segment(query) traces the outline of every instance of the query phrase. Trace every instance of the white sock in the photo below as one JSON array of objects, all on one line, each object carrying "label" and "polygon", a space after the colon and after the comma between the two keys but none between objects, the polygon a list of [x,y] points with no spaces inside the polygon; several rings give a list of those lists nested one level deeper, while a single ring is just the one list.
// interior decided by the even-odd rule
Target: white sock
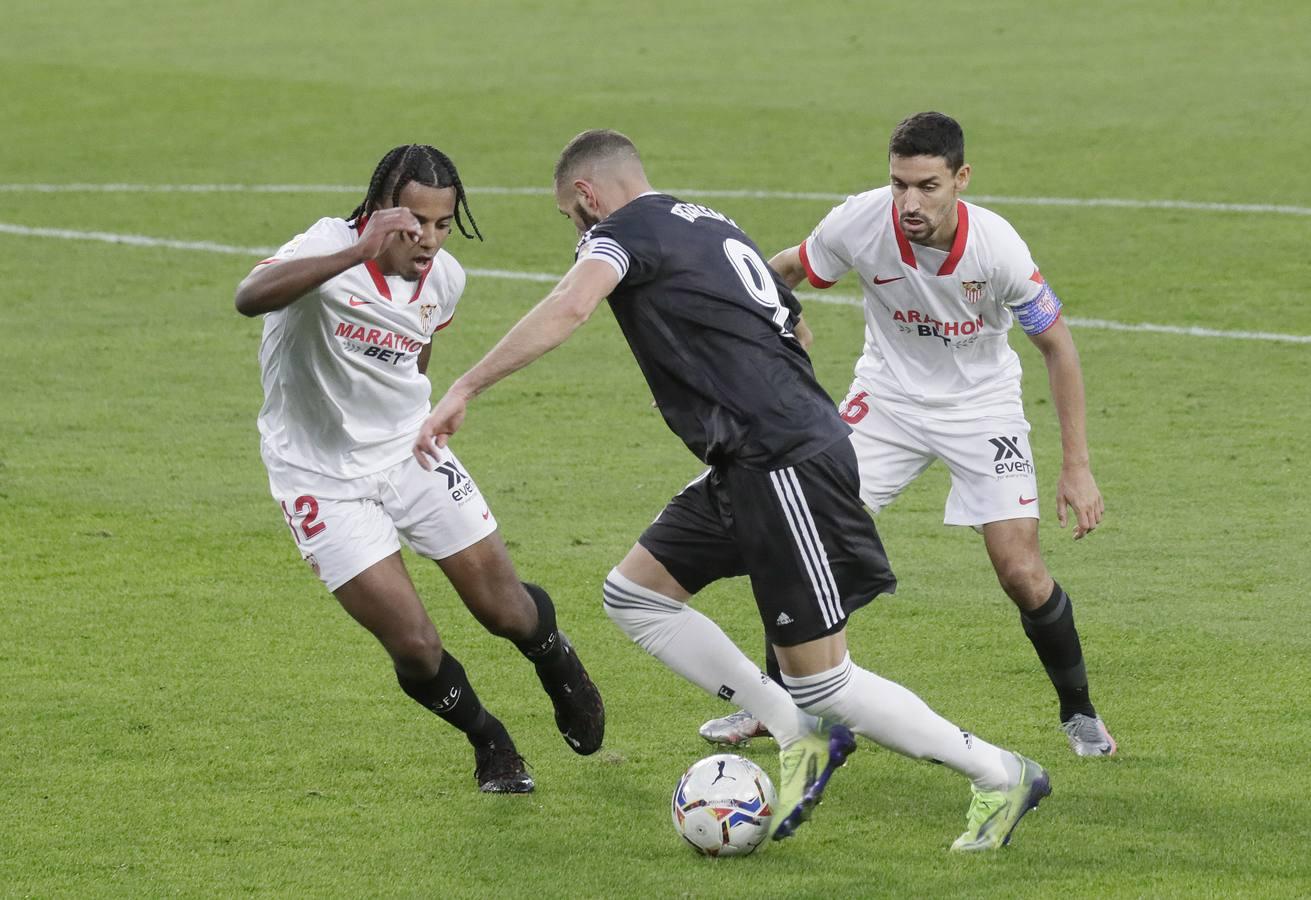
[{"label": "white sock", "polygon": [[784,750],[817,727],[817,719],[798,708],[787,691],[766,676],[742,653],[713,621],[685,604],[638,585],[614,569],[607,577],[604,587],[605,612],[628,636],[674,671],[711,694],[739,704],[766,725]]},{"label": "white sock", "polygon": [[889,749],[913,758],[939,762],[967,776],[979,788],[985,790],[1009,789],[1018,782],[1019,766],[1013,754],[959,728],[937,714],[915,694],[902,686],[854,665],[847,654],[837,667],[815,675],[796,677],[784,675],[784,682],[796,703],[809,713],[845,724],[853,730]]}]

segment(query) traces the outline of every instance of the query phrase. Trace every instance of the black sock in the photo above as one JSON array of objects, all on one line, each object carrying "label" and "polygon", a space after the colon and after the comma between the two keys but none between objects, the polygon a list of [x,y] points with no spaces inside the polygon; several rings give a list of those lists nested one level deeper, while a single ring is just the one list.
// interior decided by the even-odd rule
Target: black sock
[{"label": "black sock", "polygon": [[449,651],[445,650],[436,675],[425,681],[413,681],[397,675],[401,687],[408,696],[465,734],[472,744],[514,745],[503,724],[484,708],[469,682],[462,666]]},{"label": "black sock", "polygon": [[1021,621],[1024,630],[1034,647],[1058,695],[1061,721],[1067,721],[1075,714],[1096,715],[1090,698],[1080,641],[1075,626],[1071,600],[1060,586],[1056,583],[1049,598],[1041,607],[1027,612],[1021,611]]},{"label": "black sock", "polygon": [[536,605],[538,622],[535,632],[524,640],[514,642],[517,648],[536,668],[543,678],[553,680],[567,673],[561,668],[567,659],[557,628],[554,605],[548,593],[538,585],[524,582],[523,586]]},{"label": "black sock", "polygon": [[770,679],[781,686],[783,685],[781,669],[772,643],[767,638],[766,643],[766,673]]}]

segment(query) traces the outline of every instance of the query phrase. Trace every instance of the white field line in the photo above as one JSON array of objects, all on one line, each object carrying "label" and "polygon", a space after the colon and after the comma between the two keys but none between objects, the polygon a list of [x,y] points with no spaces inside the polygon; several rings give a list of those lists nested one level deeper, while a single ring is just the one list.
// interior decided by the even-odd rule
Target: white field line
[{"label": "white field line", "polygon": [[[317,184],[145,184],[123,183],[0,183],[0,193],[198,193],[328,194],[356,194],[362,192],[359,186]],[[1273,204],[1251,204],[1157,199],[1038,197],[1020,197],[989,195],[969,195],[970,200],[983,204],[1023,206],[1040,206],[1175,210],[1206,212],[1253,213],[1311,216],[1311,207]],[[836,202],[846,199],[847,194],[826,192],[685,188],[668,190],[670,194],[710,198],[796,200]],[[521,196],[549,196],[554,192],[548,187],[469,186],[469,192],[475,194]]]},{"label": "white field line", "polygon": [[[276,253],[277,247],[247,247],[204,241],[188,241],[131,234],[35,227],[0,222],[0,234],[67,240],[91,241],[142,247],[149,247],[217,253],[258,259]],[[1135,332],[1149,332],[1224,339],[1254,340],[1311,345],[1311,336],[1251,331],[1231,331],[1188,326],[1165,325],[1148,323],[1125,323],[1108,320],[1068,317],[1067,322],[1074,327],[1083,328]],[[559,274],[471,268],[466,270],[470,276],[544,283],[554,283],[560,278]],[[799,292],[798,296],[807,301],[856,307],[861,307],[864,301],[852,295]]]}]

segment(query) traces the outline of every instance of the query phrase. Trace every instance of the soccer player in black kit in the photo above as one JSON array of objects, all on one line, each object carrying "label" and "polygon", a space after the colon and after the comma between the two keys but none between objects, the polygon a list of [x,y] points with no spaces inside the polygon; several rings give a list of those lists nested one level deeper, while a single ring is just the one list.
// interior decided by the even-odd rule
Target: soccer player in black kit
[{"label": "soccer player in black kit", "polygon": [[[634,144],[616,131],[596,130],[581,133],[564,148],[555,170],[556,203],[581,233],[574,265],[550,293],[444,394],[418,433],[414,453],[426,467],[440,459],[438,450],[460,426],[471,398],[565,341],[606,297],[667,424],[710,469],[673,499],[604,582],[605,611],[627,635],[674,670],[713,695],[733,699],[766,724],[780,744],[779,809],[772,824],[775,840],[791,835],[819,801],[831,774],[856,747],[852,731],[906,756],[939,762],[969,777],[973,792],[966,829],[951,849],[986,850],[1004,846],[1021,817],[1051,791],[1047,774],[1037,763],[989,743],[941,718],[912,692],[853,664],[846,650],[845,621],[850,612],[896,586],[881,543],[859,497],[859,476],[846,425],[814,376],[809,359],[793,333],[801,308],[764,260],[755,244],[726,215],[652,190]],[[713,621],[688,606],[689,597],[716,579],[748,574],[764,628],[778,655],[784,687],[764,676]]]}]

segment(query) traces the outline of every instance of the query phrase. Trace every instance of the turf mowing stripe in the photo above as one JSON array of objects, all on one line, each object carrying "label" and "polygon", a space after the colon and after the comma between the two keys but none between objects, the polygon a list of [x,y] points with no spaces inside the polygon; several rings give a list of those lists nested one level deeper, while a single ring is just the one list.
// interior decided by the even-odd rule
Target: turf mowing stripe
[{"label": "turf mowing stripe", "polygon": [[[316,184],[265,184],[261,185],[219,184],[45,183],[0,183],[0,192],[17,193],[220,193],[355,194],[361,190],[358,186]],[[1311,216],[1311,207],[1287,205],[1226,203],[1222,202],[1113,198],[1023,197],[988,195],[970,195],[966,198],[977,203],[1001,205],[1139,209],[1158,209],[1209,212],[1256,213]],[[807,192],[731,189],[682,188],[668,190],[670,194],[714,198],[801,200],[837,202],[847,199],[848,194],[827,192]],[[551,196],[553,191],[546,187],[469,186],[470,194],[520,196]]]},{"label": "turf mowing stripe", "polygon": [[[277,247],[245,247],[205,241],[189,241],[130,234],[23,226],[10,223],[0,223],[0,233],[18,236],[90,241],[124,245],[198,251],[246,256],[256,260],[276,252]],[[1181,326],[1146,323],[1125,323],[1108,320],[1068,317],[1067,322],[1072,326],[1092,329],[1173,334],[1185,336],[1278,342],[1311,345],[1311,336],[1249,331],[1231,331],[1190,326]],[[493,269],[468,268],[467,272],[470,276],[554,284],[562,276],[555,274]],[[854,296],[838,294],[832,295],[798,291],[798,297],[810,301],[836,305],[860,307],[864,301]]]}]

